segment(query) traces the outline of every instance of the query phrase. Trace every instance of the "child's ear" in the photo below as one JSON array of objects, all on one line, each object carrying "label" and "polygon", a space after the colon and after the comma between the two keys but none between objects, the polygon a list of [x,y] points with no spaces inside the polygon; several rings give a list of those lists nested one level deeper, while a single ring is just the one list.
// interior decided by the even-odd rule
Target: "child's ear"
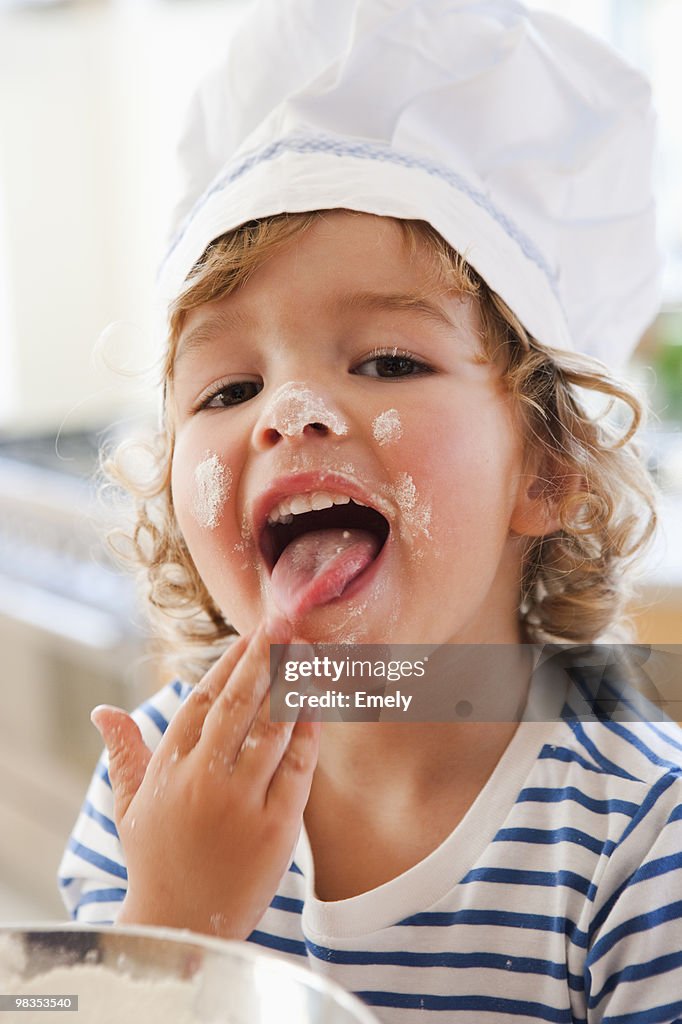
[{"label": "child's ear", "polygon": [[534,467],[527,467],[526,471],[519,479],[517,499],[510,523],[511,532],[519,536],[536,537],[547,536],[562,529],[560,510],[567,497],[575,497],[587,489],[584,477],[560,464],[558,460],[545,457]]}]

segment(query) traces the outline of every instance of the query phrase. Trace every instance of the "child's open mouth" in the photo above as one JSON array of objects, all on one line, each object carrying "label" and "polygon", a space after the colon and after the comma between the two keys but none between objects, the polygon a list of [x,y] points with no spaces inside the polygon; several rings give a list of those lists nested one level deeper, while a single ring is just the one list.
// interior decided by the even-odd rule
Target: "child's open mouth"
[{"label": "child's open mouth", "polygon": [[[272,510],[260,537],[260,548],[270,573],[273,595],[280,610],[291,620],[299,619],[314,607],[323,605],[341,596],[352,583],[376,560],[388,537],[390,530],[389,523],[380,512],[344,494],[299,494],[283,501]],[[334,501],[329,507],[315,508],[324,501]]]}]

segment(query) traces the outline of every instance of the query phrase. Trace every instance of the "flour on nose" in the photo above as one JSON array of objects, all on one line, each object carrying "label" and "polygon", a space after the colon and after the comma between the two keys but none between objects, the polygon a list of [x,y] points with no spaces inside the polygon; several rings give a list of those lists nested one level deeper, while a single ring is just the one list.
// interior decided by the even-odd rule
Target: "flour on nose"
[{"label": "flour on nose", "polygon": [[392,408],[380,413],[374,420],[372,425],[374,437],[378,442],[382,446],[399,440],[402,435],[402,429],[399,414],[397,410]]},{"label": "flour on nose", "polygon": [[309,423],[322,423],[338,436],[345,435],[348,431],[348,426],[334,411],[328,408],[323,398],[299,382],[290,382],[283,385],[274,395],[272,401],[272,414],[273,424],[280,433],[286,436],[294,436],[301,433]]},{"label": "flour on nose", "polygon": [[213,529],[217,526],[221,516],[223,505],[229,494],[232,477],[231,471],[220,460],[216,453],[207,451],[203,459],[197,466],[194,473],[194,487],[192,505],[192,513],[199,524],[208,529]]}]

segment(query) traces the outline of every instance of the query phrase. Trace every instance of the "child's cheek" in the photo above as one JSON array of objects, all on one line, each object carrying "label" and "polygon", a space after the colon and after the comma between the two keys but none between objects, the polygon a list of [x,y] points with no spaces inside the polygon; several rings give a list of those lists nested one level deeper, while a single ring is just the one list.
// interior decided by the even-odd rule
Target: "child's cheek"
[{"label": "child's cheek", "polygon": [[426,490],[418,485],[411,474],[403,471],[399,473],[392,484],[387,487],[386,495],[399,510],[399,525],[400,539],[408,545],[414,557],[421,558],[432,542],[431,526],[432,522],[432,503]]},{"label": "child's cheek", "polygon": [[371,424],[373,437],[391,471],[392,482],[384,488],[384,496],[399,509],[398,528],[401,540],[406,544],[415,559],[421,559],[432,542],[432,501],[427,484],[428,476],[422,470],[425,437],[423,424],[410,415],[402,417],[396,408],[388,408],[375,416]]},{"label": "child's cheek", "polygon": [[206,449],[200,457],[184,457],[176,450],[173,469],[172,486],[174,506],[182,532],[189,543],[191,538],[210,534],[221,524],[232,487],[232,472],[216,452]]},{"label": "child's cheek", "polygon": [[393,407],[382,412],[375,417],[372,423],[372,430],[373,436],[380,447],[395,444],[401,440],[403,429],[401,419],[398,410]]},{"label": "child's cheek", "polygon": [[190,513],[199,526],[211,530],[215,529],[222,517],[225,504],[229,496],[232,480],[231,470],[222,463],[217,454],[207,450],[202,459],[195,467],[191,484]]}]

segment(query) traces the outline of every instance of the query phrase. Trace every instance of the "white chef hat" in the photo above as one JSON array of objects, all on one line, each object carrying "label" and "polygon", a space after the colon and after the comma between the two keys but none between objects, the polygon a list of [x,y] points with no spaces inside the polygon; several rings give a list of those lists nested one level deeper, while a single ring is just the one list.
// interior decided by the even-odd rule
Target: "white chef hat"
[{"label": "white chef hat", "polygon": [[224,61],[205,79],[191,106],[180,150],[187,186],[160,276],[161,298],[166,304],[178,295],[189,272],[212,239],[248,221],[278,213],[340,208],[428,222],[468,261],[541,343],[591,354],[616,368],[624,363],[659,306],[659,263],[651,182],[654,124],[647,82],[610,49],[569,22],[507,0],[254,0],[230,42]]}]

